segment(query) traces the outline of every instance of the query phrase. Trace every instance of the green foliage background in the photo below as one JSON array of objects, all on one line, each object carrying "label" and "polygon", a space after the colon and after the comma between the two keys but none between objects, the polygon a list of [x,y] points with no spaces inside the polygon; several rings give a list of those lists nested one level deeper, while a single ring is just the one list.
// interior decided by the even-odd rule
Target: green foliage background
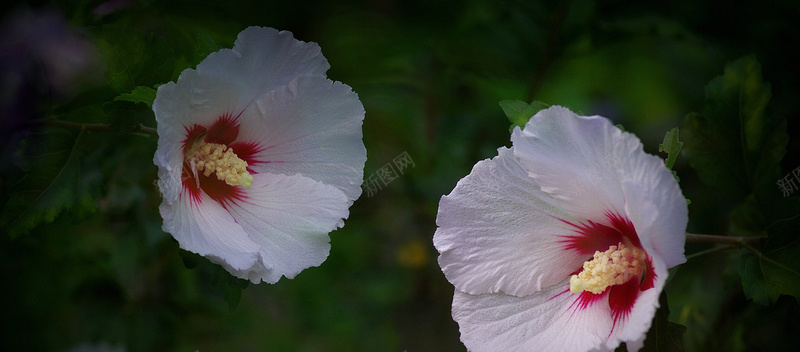
[{"label": "green foliage background", "polygon": [[[585,114],[606,116],[641,138],[647,151],[657,154],[666,132],[677,126],[685,149],[673,164],[685,196],[691,200],[689,232],[737,236],[770,236],[752,249],[721,249],[705,243],[687,243],[688,262],[672,271],[666,290],[669,306],[655,319],[670,341],[659,345],[695,351],[790,351],[800,344],[800,261],[800,190],[785,197],[775,183],[800,166],[800,78],[798,44],[800,40],[800,2],[787,0],[769,2],[673,1],[656,4],[634,1],[311,1],[244,1],[134,0],[111,2],[76,0],[3,5],[3,48],[0,59],[9,61],[39,36],[26,37],[8,29],[21,13],[55,13],[90,43],[97,61],[69,91],[57,91],[43,64],[11,74],[24,78],[31,93],[21,97],[3,80],[0,246],[0,349],[12,351],[66,351],[81,345],[103,345],[135,351],[464,351],[449,311],[453,288],[440,272],[432,243],[438,202],[477,161],[494,156],[498,147],[510,145],[507,113],[527,111],[513,100],[566,106]],[[139,126],[156,127],[150,106],[156,85],[175,80],[183,69],[196,66],[208,53],[231,46],[238,32],[251,24],[292,31],[299,40],[318,42],[331,65],[328,76],[351,86],[365,105],[364,142],[368,151],[365,178],[406,152],[416,164],[375,194],[357,199],[344,228],[331,233],[331,256],[320,266],[274,284],[247,285],[201,257],[181,251],[170,235],[161,231],[153,158],[157,137],[143,133]],[[69,122],[108,124],[106,128],[75,129]],[[16,97],[26,109],[10,110],[9,100]],[[122,4],[101,15],[98,7]],[[63,121],[68,124],[40,124],[41,119]]]}]

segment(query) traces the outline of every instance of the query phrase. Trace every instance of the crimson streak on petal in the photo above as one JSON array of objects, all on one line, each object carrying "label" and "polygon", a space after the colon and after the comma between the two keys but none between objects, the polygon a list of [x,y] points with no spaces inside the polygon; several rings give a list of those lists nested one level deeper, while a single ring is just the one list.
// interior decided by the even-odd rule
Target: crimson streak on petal
[{"label": "crimson streak on petal", "polygon": [[[621,243],[627,243],[641,249],[641,243],[632,222],[626,217],[614,212],[606,211],[605,215],[608,222],[604,224],[592,221],[581,222],[577,224],[561,219],[560,220],[574,228],[575,234],[560,236],[565,239],[559,241],[564,244],[564,249],[572,250],[584,255],[591,256],[597,251],[605,251],[611,246]],[[586,291],[581,292],[575,299],[568,309],[573,311],[584,310],[594,304],[607,295],[613,323],[609,337],[618,324],[626,320],[641,292],[653,288],[656,277],[651,258],[648,254],[645,265],[646,269],[643,276],[637,279],[636,277],[624,283],[611,286],[601,293],[597,294]],[[578,269],[576,273],[582,270]]]},{"label": "crimson streak on petal", "polygon": [[251,142],[237,141],[233,143],[228,145],[228,147],[233,149],[234,153],[248,164],[247,170],[252,174],[257,173],[252,168],[253,165],[261,164],[265,163],[269,163],[269,161],[264,161],[256,159],[256,155],[266,149],[256,142]]},{"label": "crimson streak on petal", "polygon": [[238,136],[240,126],[238,122],[238,117],[233,117],[230,113],[226,113],[218,118],[216,122],[209,128],[204,140],[206,143],[215,143],[228,145],[234,142]]},{"label": "crimson streak on petal", "polygon": [[[239,132],[238,118],[228,114],[223,114],[208,128],[195,124],[190,128],[186,126],[186,137],[183,142],[183,148],[184,158],[182,174],[182,183],[185,190],[187,190],[193,201],[197,203],[201,201],[201,191],[226,208],[232,202],[240,201],[246,198],[243,191],[240,187],[232,186],[212,175],[207,176],[195,170],[190,161],[192,156],[185,154],[190,152],[195,143],[202,137],[204,142],[228,145],[241,158],[250,164],[259,162],[253,156],[260,151],[258,143],[236,142]],[[248,167],[249,173],[253,171]]]},{"label": "crimson streak on petal", "polygon": [[[599,294],[595,294],[587,291],[582,291],[570,307],[570,309],[574,307],[576,311],[579,310],[584,310],[602,298],[603,298],[607,291]],[[569,289],[566,290],[569,291]]]},{"label": "crimson streak on petal", "polygon": [[559,241],[564,244],[565,249],[573,250],[579,253],[591,256],[597,251],[605,251],[611,246],[620,243],[629,243],[638,248],[642,248],[635,229],[631,221],[622,215],[608,211],[604,213],[609,223],[606,225],[591,221],[581,222],[577,224],[561,219],[558,219],[574,228],[575,235],[562,235],[563,240]]}]

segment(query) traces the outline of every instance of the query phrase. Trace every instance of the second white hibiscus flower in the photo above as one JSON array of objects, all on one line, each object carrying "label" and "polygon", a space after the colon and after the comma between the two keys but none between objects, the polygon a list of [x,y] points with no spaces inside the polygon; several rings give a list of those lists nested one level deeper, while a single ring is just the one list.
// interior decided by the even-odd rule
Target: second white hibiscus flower
[{"label": "second white hibiscus flower", "polygon": [[661,159],[645,153],[640,142],[634,135],[621,131],[604,118],[579,116],[562,107],[552,107],[535,114],[523,129],[516,128],[512,135],[513,148],[499,148],[497,157],[477,163],[470,174],[461,180],[450,194],[441,198],[433,242],[440,254],[439,263],[446,277],[455,287],[452,311],[454,319],[459,323],[462,341],[470,351],[611,351],[625,341],[630,351],[641,347],[658,304],[658,298],[666,280],[668,268],[684,262],[684,234],[688,218],[686,204],[676,181]]},{"label": "second white hibiscus flower", "polygon": [[327,258],[330,249],[328,233],[342,225],[350,206],[360,195],[366,154],[361,131],[364,109],[357,96],[347,85],[325,78],[329,66],[318,45],[295,40],[290,32],[251,26],[240,33],[233,48],[211,54],[194,69],[183,70],[177,82],[160,86],[153,107],[158,125],[159,142],[154,160],[159,169],[159,187],[163,196],[160,212],[164,220],[163,229],[174,236],[182,248],[202,255],[221,265],[234,275],[255,282],[276,282],[283,276],[291,278],[306,268],[319,265]]}]

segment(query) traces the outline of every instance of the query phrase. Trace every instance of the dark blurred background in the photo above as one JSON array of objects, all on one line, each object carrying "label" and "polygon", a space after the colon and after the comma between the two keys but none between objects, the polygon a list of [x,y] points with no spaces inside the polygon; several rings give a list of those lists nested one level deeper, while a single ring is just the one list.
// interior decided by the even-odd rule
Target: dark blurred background
[{"label": "dark blurred background", "polygon": [[[301,1],[77,0],[3,4],[0,61],[2,77],[3,177],[0,182],[3,204],[14,190],[10,181],[27,171],[16,150],[38,131],[22,126],[45,117],[115,125],[115,132],[82,135],[80,151],[85,158],[80,180],[99,185],[74,202],[80,205],[51,214],[28,234],[1,238],[0,350],[14,351],[464,351],[449,311],[453,289],[439,270],[432,242],[439,198],[450,191],[477,161],[496,155],[496,148],[509,145],[509,122],[497,103],[508,98],[566,106],[583,114],[606,116],[641,138],[647,151],[655,154],[666,130],[681,126],[687,113],[703,111],[705,83],[722,72],[726,62],[754,54],[773,90],[769,112],[787,117],[790,141],[782,166],[785,174],[800,166],[799,126],[800,1],[666,1],[662,2],[578,0],[568,1]],[[156,137],[121,133],[137,123],[155,127],[152,112],[144,105],[112,100],[137,85],[152,85],[176,79],[181,70],[197,65],[209,52],[232,46],[238,32],[252,24],[291,31],[300,40],[318,42],[331,65],[328,76],[351,86],[365,105],[364,142],[369,153],[364,176],[370,178],[403,153],[414,162],[392,181],[355,201],[345,227],[331,233],[332,252],[326,263],[274,284],[244,284],[205,260],[179,250],[177,243],[161,230],[153,159]],[[800,343],[797,300],[785,296],[769,307],[746,300],[738,276],[727,260],[740,251],[725,251],[698,257],[674,271],[667,288],[671,321],[687,326],[684,342],[688,351],[789,351]],[[724,234],[732,205],[723,190],[708,190],[680,156],[676,168],[685,196],[690,199],[690,232]],[[145,68],[133,85],[119,83],[108,48],[123,47],[130,57],[171,63],[165,72]],[[49,142],[75,139],[55,131],[46,137]],[[706,245],[688,244],[688,255],[707,249]]]}]

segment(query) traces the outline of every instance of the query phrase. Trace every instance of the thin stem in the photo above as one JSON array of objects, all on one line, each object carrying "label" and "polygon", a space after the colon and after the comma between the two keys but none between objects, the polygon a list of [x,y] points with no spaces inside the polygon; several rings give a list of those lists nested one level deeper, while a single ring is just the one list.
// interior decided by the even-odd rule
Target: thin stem
[{"label": "thin stem", "polygon": [[765,261],[769,263],[782,269],[792,273],[800,277],[800,272],[799,272],[780,263],[765,255],[757,249],[745,243],[741,244],[747,249],[759,257],[760,260]]},{"label": "thin stem", "polygon": [[695,253],[686,256],[686,260],[688,261],[701,256],[721,251],[732,249],[735,247],[727,245],[726,245],[723,245],[719,246],[715,246],[709,249],[705,250]]},{"label": "thin stem", "polygon": [[760,255],[760,253],[747,243],[754,243],[766,237],[766,236],[737,237],[731,236],[723,236],[685,233],[686,242],[709,243],[714,243],[719,245],[706,250],[695,253],[687,256],[687,261],[704,255],[720,251],[731,249],[744,247]]},{"label": "thin stem", "polygon": [[727,244],[737,246],[742,246],[748,243],[755,243],[767,237],[765,236],[737,237],[731,236],[720,236],[714,235],[696,234],[686,233],[686,242],[712,243]]},{"label": "thin stem", "polygon": [[[46,124],[61,127],[85,130],[102,131],[114,131],[109,124],[93,123],[81,123],[59,120],[42,119],[40,120],[36,120],[30,121],[25,124]],[[157,135],[157,130],[154,128],[145,126],[139,123],[130,133],[144,133],[152,135]]]}]

